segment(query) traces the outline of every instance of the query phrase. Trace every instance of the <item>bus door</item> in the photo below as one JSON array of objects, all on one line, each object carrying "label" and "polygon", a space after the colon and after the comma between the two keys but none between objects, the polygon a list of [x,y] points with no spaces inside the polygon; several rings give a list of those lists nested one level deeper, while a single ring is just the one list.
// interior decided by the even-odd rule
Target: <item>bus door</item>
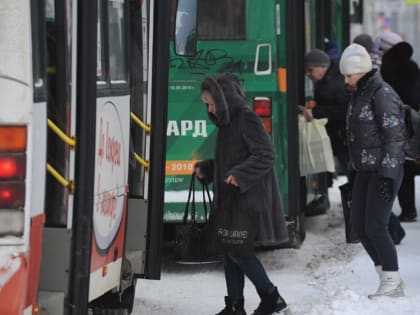
[{"label": "bus door", "polygon": [[[112,289],[128,295],[134,300],[135,278],[160,279],[161,237],[163,194],[164,159],[167,95],[167,54],[168,36],[167,29],[169,12],[167,4],[148,1],[100,0],[98,4],[96,83],[97,87],[96,106],[96,129],[95,144],[93,226],[91,245],[90,276],[89,283],[89,302]],[[107,302],[115,300],[107,295],[99,299]]]},{"label": "bus door", "polygon": [[[349,36],[348,13],[348,8],[349,4],[345,1],[337,0],[305,0],[304,4],[305,30],[305,54],[315,48],[324,49],[326,39],[335,41],[339,49],[342,50],[347,45]],[[306,209],[307,214],[315,214],[325,212],[329,207],[328,188],[332,183],[332,178],[331,174],[325,173],[320,173],[305,177],[307,192],[305,204],[308,203]],[[305,101],[309,101],[313,99],[313,84],[309,79],[305,77]],[[346,166],[340,164],[337,159],[336,164],[337,172],[345,172]]]},{"label": "bus door", "polygon": [[161,239],[163,215],[164,181],[164,170],[166,135],[168,67],[168,40],[169,6],[166,2],[150,1],[130,1],[130,30],[129,34],[130,60],[130,88],[131,94],[130,103],[131,109],[130,140],[129,183],[127,232],[125,252],[126,257],[130,263],[131,272],[135,278],[160,279],[161,263]]},{"label": "bus door", "polygon": [[41,272],[39,304],[55,314],[63,313],[66,306],[78,305],[82,311],[87,303],[113,288],[119,287],[124,247],[126,208],[128,185],[129,120],[130,115],[127,59],[125,46],[127,13],[125,2],[121,0],[90,2],[47,0],[45,4],[47,37],[48,135],[46,202],[46,225],[44,231],[43,254]]},{"label": "bus door", "polygon": [[89,288],[89,302],[113,288],[119,287],[123,262],[125,235],[128,185],[129,153],[130,99],[129,78],[127,54],[128,8],[127,2],[120,0],[98,1],[96,78],[97,82],[97,92],[95,108],[95,126],[94,200],[92,216],[93,229],[92,233]]},{"label": "bus door", "polygon": [[47,144],[46,148],[47,158],[46,164],[47,172],[45,186],[45,225],[43,230],[42,255],[38,301],[40,308],[59,313],[64,313],[65,300],[68,293],[69,275],[72,254],[73,220],[73,206],[75,189],[76,119],[76,76],[77,22],[77,3],[71,0],[65,1],[45,0],[36,4],[44,13],[44,24],[46,36],[46,41],[40,41],[40,45],[45,49],[47,100]]}]

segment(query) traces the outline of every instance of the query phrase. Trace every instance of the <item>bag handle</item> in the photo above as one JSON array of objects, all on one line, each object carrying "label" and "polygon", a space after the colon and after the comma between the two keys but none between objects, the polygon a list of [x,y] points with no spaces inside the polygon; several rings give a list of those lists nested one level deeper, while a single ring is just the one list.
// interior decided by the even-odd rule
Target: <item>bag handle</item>
[{"label": "bag handle", "polygon": [[209,191],[208,185],[204,183],[202,183],[202,184],[203,204],[205,217],[205,221],[207,224],[208,218],[208,214],[207,207],[206,196],[207,194],[207,199],[209,206],[211,212],[212,210],[212,202],[211,197]]},{"label": "bag handle", "polygon": [[187,224],[188,215],[190,206],[191,203],[191,220],[194,224],[196,222],[195,215],[196,215],[195,200],[195,175],[194,172],[191,176],[189,191],[187,200],[184,212],[183,221],[183,225]]},{"label": "bag handle", "polygon": [[[190,185],[189,189],[188,196],[184,212],[183,221],[183,225],[187,224],[188,216],[190,209],[191,204],[191,221],[196,224],[196,214],[195,191],[195,176],[194,172],[191,176]],[[211,212],[212,210],[212,202],[208,186],[207,184],[202,183],[203,204],[204,210],[205,221],[207,224],[208,216],[207,201]]]}]

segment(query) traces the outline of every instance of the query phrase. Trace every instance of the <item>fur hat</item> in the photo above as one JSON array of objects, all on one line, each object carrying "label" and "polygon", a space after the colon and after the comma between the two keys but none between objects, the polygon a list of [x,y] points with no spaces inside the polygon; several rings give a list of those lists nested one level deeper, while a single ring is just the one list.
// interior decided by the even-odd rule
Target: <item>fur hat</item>
[{"label": "fur hat", "polygon": [[330,58],[327,53],[319,49],[314,49],[304,56],[304,62],[305,68],[312,67],[329,67],[330,63]]},{"label": "fur hat", "polygon": [[346,48],[343,52],[340,61],[339,65],[340,71],[343,75],[349,75],[351,74],[366,73],[372,70],[372,62],[371,58],[369,54],[364,47],[358,44],[353,43]]},{"label": "fur hat", "polygon": [[368,53],[372,52],[373,46],[373,40],[371,36],[367,34],[360,34],[354,38],[353,43],[356,43],[362,46],[366,49]]},{"label": "fur hat", "polygon": [[393,46],[398,43],[403,41],[402,37],[396,33],[395,33],[391,31],[386,31],[376,37],[373,47],[373,51],[381,55],[391,48]]}]

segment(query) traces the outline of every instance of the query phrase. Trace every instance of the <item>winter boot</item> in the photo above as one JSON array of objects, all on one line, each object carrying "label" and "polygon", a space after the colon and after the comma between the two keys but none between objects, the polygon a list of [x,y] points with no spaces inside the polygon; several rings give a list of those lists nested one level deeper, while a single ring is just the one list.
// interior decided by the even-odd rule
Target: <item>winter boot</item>
[{"label": "winter boot", "polygon": [[261,291],[257,291],[261,299],[261,301],[259,305],[252,315],[270,315],[287,309],[287,304],[284,300],[280,295],[276,287],[274,287],[274,290],[270,293]]},{"label": "winter boot", "polygon": [[379,280],[379,285],[377,290],[375,291],[378,292],[381,285],[382,273],[383,273],[382,266],[380,265],[375,265],[375,269],[377,274],[378,274]]},{"label": "winter boot", "polygon": [[244,299],[242,298],[238,299],[236,299],[233,306],[234,310],[234,313],[232,314],[239,315],[246,315],[246,313],[244,307]]},{"label": "winter boot", "polygon": [[417,221],[417,215],[416,210],[405,213],[406,212],[404,212],[399,215],[398,218],[400,222],[413,222]]},{"label": "winter boot", "polygon": [[400,297],[404,296],[404,284],[402,280],[398,271],[382,271],[380,285],[376,293],[374,294],[368,295],[368,298],[373,299],[377,297],[385,296],[392,297]]},{"label": "winter boot", "polygon": [[244,300],[243,298],[233,301],[229,296],[225,296],[225,308],[220,312],[215,315],[246,315],[246,313],[244,309]]}]

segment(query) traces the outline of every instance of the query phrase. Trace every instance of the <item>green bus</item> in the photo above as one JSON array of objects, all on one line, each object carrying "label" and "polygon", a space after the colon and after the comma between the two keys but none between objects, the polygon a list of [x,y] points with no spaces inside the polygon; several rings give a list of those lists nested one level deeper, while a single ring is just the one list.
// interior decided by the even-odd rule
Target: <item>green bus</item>
[{"label": "green bus", "polygon": [[[209,121],[200,94],[200,82],[204,77],[230,71],[239,77],[250,105],[260,115],[277,151],[276,170],[284,204],[284,210],[288,220],[292,246],[298,247],[305,236],[304,217],[305,205],[316,202],[319,197],[328,194],[321,175],[302,179],[299,174],[297,105],[304,103],[306,97],[310,97],[310,85],[304,78],[303,58],[306,52],[313,48],[324,48],[325,38],[334,40],[342,47],[349,42],[349,0],[202,0],[190,1],[197,10],[197,29],[191,32],[188,44],[170,42],[167,141],[164,216],[164,223],[181,223],[193,166],[196,161],[213,157],[216,127]],[[187,20],[191,6],[184,15],[176,18],[176,28],[191,27]],[[172,0],[173,9],[175,13],[176,1]],[[202,212],[200,219],[204,220]]]}]

